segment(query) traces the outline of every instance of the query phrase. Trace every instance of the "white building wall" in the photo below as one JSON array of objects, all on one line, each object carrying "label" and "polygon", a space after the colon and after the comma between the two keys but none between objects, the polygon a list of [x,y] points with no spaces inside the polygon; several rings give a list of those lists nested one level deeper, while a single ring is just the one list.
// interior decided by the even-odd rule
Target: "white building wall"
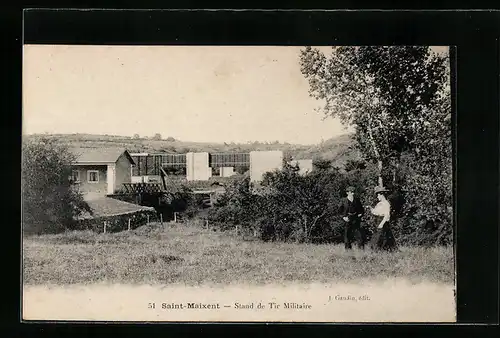
[{"label": "white building wall", "polygon": [[161,183],[161,176],[157,175],[147,175],[149,176],[143,175],[145,176],[131,176],[131,183]]},{"label": "white building wall", "polygon": [[115,190],[116,172],[116,168],[114,164],[112,165],[107,165],[107,194],[114,194]]},{"label": "white building wall", "polygon": [[194,154],[195,153],[190,152],[186,153],[186,179],[189,181],[193,180],[194,174]]},{"label": "white building wall", "polygon": [[235,174],[234,169],[233,167],[221,167],[220,170],[220,176],[223,177],[229,177],[234,175]]},{"label": "white building wall", "polygon": [[262,177],[265,172],[272,171],[276,169],[282,169],[283,165],[283,151],[251,151],[250,154],[250,179],[254,182],[262,180]]},{"label": "white building wall", "polygon": [[209,166],[209,156],[208,152],[204,152],[196,153],[190,152],[186,154],[186,176],[187,180],[191,181],[196,180],[208,180],[211,176],[211,169]]},{"label": "white building wall", "polygon": [[131,183],[143,183],[144,181],[144,176],[131,176]]}]

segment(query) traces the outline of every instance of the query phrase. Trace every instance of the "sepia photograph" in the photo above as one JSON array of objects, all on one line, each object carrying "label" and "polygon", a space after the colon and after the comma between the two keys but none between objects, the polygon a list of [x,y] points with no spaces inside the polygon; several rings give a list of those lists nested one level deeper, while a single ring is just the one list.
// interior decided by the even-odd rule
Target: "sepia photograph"
[{"label": "sepia photograph", "polygon": [[74,45],[24,44],[23,49],[22,185],[22,320],[27,321],[239,322],[302,322],[343,323],[456,322],[454,216],[452,73],[450,46],[318,46]]}]

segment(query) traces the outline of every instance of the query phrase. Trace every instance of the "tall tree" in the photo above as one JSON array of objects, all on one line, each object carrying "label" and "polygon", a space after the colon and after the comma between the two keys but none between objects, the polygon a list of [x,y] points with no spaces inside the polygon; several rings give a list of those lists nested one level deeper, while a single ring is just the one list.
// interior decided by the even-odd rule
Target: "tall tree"
[{"label": "tall tree", "polygon": [[90,206],[84,201],[82,195],[72,187],[72,165],[76,157],[69,152],[66,146],[60,144],[53,139],[44,139],[37,140],[23,140],[22,151],[22,222],[24,233],[41,233],[58,232],[72,227],[76,216],[84,212],[92,212]]},{"label": "tall tree", "polygon": [[344,47],[332,47],[332,54],[326,55],[314,48],[307,47],[301,51],[300,58],[301,71],[309,83],[311,97],[326,102],[320,109],[326,117],[338,117],[343,124],[355,126],[355,136],[359,147],[367,159],[375,161],[378,167],[378,184],[383,185],[385,177],[391,176],[384,170],[393,164],[397,169],[403,152],[415,148],[416,126],[424,124],[427,117],[439,101],[446,82],[446,57],[432,52],[429,47],[395,46],[386,47],[382,46]]}]

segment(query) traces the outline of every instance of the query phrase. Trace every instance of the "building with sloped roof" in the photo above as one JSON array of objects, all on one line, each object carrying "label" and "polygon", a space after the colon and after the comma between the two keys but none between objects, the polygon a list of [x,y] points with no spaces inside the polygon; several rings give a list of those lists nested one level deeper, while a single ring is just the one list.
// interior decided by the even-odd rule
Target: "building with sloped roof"
[{"label": "building with sloped roof", "polygon": [[76,159],[72,175],[72,181],[80,192],[88,199],[98,198],[115,193],[120,190],[124,183],[131,183],[131,179],[132,167],[135,163],[127,150],[115,148],[74,148],[69,150],[75,155]]}]

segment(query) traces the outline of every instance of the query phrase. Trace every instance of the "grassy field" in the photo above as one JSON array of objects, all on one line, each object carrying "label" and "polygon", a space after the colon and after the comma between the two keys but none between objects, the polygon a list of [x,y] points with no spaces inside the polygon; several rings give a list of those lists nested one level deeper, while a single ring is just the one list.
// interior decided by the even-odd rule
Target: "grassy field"
[{"label": "grassy field", "polygon": [[70,232],[62,234],[28,237],[23,240],[23,275],[25,285],[98,283],[145,284],[162,284],[181,283],[189,285],[246,283],[255,284],[298,282],[314,282],[323,283],[332,281],[355,283],[367,280],[385,280],[392,277],[402,277],[413,282],[425,281],[452,284],[454,280],[453,253],[451,248],[402,248],[396,253],[374,253],[369,250],[345,252],[341,245],[316,245],[285,243],[265,243],[255,240],[242,238],[231,233],[212,232],[192,225],[172,224],[145,226],[132,231],[110,234],[100,234],[89,232]]}]

